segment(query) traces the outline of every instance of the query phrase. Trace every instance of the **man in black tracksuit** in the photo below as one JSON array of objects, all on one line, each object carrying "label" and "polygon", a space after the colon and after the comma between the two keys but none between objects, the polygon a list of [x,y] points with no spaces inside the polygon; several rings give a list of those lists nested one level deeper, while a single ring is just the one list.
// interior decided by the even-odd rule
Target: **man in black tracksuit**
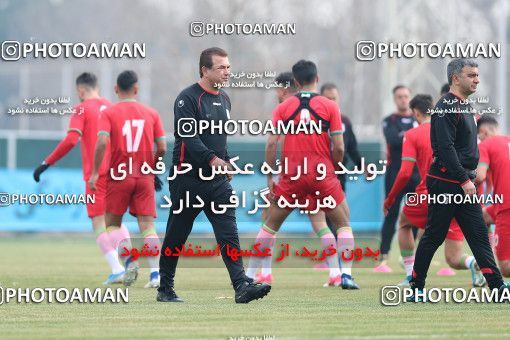
[{"label": "man in black tracksuit", "polygon": [[[343,138],[344,136],[344,146],[345,150],[344,159],[342,160],[342,164],[346,164],[350,158],[353,164],[359,168],[361,168],[361,156],[359,152],[357,142],[350,119],[347,116],[343,115],[342,120],[344,131]],[[338,177],[342,186],[345,194],[346,192],[346,175],[341,173]]]},{"label": "man in black tracksuit", "polygon": [[[156,300],[164,302],[182,302],[173,289],[178,256],[164,256],[167,247],[172,251],[184,245],[191,231],[195,218],[203,210],[212,225],[216,239],[221,249],[221,254],[230,276],[235,292],[235,302],[246,303],[264,296],[269,292],[271,286],[254,282],[245,275],[241,258],[234,262],[226,252],[226,246],[240,250],[239,239],[234,208],[227,208],[224,213],[215,213],[211,208],[212,201],[216,207],[222,204],[229,204],[233,189],[228,181],[232,178],[222,175],[217,175],[211,180],[204,180],[199,177],[199,167],[205,176],[211,175],[213,167],[230,167],[226,144],[227,136],[215,130],[210,129],[197,135],[195,130],[201,120],[224,122],[230,119],[231,103],[226,93],[214,85],[228,82],[230,67],[226,52],[219,48],[211,48],[203,51],[200,58],[200,81],[183,90],[175,101],[174,108],[175,146],[174,144],[172,172],[175,165],[179,171],[182,163],[192,164],[192,170],[184,174],[180,174],[169,183],[172,206],[168,222],[160,260],[160,273],[161,281]],[[184,199],[187,191],[193,203],[197,194],[204,202],[203,208],[184,207],[180,213],[173,213],[179,208],[179,201]]]},{"label": "man in black tracksuit", "polygon": [[[386,196],[390,193],[400,168],[404,133],[418,125],[409,108],[410,94],[410,90],[406,87],[402,85],[396,85],[393,90],[394,101],[398,111],[383,119],[383,129],[384,135],[387,145],[387,170],[385,176],[385,190]],[[382,257],[382,265],[386,266],[386,262],[391,245],[395,232],[395,227],[400,208],[400,204],[405,194],[409,192],[414,192],[416,187],[420,180],[419,172],[415,166],[411,179],[402,192],[396,197],[395,204],[389,209],[388,213],[385,217],[381,231],[381,242],[380,249]]]},{"label": "man in black tracksuit", "polygon": [[[342,120],[344,135],[343,133],[344,143],[344,148],[345,152],[342,162],[345,166],[349,159],[353,162],[355,166],[361,167],[361,156],[359,152],[358,147],[357,140],[352,127],[352,124],[348,117],[342,112]],[[335,101],[339,105],[340,100],[340,96],[336,85],[332,83],[326,83],[320,87],[320,94],[331,100]],[[346,193],[346,174],[341,174],[337,176],[342,186],[344,193]]]},{"label": "man in black tracksuit", "polygon": [[428,194],[432,196],[429,205],[427,225],[423,236],[420,241],[416,252],[411,287],[420,290],[424,288],[425,282],[430,263],[438,247],[443,243],[449,228],[452,218],[456,218],[476,260],[491,289],[505,287],[499,270],[496,265],[489,241],[486,226],[483,218],[481,205],[476,203],[466,203],[456,204],[452,201],[445,204],[439,200],[433,201],[434,197],[443,194],[476,195],[476,189],[473,183],[479,158],[477,142],[477,129],[475,119],[470,105],[466,100],[468,96],[475,92],[479,82],[478,73],[478,65],[472,61],[463,59],[455,59],[449,63],[447,69],[450,92],[443,96],[436,105],[431,118],[431,141],[433,152],[433,159],[427,179]]},{"label": "man in black tracksuit", "polygon": [[[358,149],[357,140],[352,127],[352,124],[347,116],[342,113],[342,116],[344,147],[345,152],[342,160],[342,164],[346,165],[349,159],[353,162],[355,166],[361,167],[361,156]],[[336,102],[340,106],[340,95],[337,86],[333,83],[324,83],[320,89],[320,94],[325,97]],[[345,194],[346,192],[346,174],[340,174],[337,176]],[[330,220],[326,218],[327,225],[336,238],[337,235],[337,229]]]}]

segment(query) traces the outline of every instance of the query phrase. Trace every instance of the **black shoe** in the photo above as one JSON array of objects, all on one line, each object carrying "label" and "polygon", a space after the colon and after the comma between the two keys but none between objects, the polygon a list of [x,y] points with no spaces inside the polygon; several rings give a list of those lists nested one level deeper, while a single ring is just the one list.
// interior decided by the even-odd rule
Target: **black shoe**
[{"label": "black shoe", "polygon": [[421,296],[423,296],[423,290],[421,289],[417,289],[417,288],[413,290],[413,294],[411,296],[407,297],[405,302],[415,302],[413,303],[421,302],[425,302],[425,299]]},{"label": "black shoe", "polygon": [[416,287],[416,283],[414,281],[414,277],[413,279],[411,275],[411,279],[409,280],[410,290],[411,288],[413,293],[411,296],[407,297],[405,302],[426,302],[426,300],[423,296],[423,292],[424,288],[420,288]]},{"label": "black shoe", "polygon": [[341,285],[342,289],[355,290],[356,290],[360,289],[359,285],[355,282],[351,275],[346,274],[342,274],[341,279]]},{"label": "black shoe", "polygon": [[185,302],[177,296],[173,288],[174,287],[172,287],[164,289],[158,291],[156,300],[159,302]]},{"label": "black shoe", "polygon": [[[498,288],[498,300],[494,302],[502,303],[507,302],[508,302],[508,297],[510,294],[508,291],[510,290],[510,282],[504,282],[504,284]],[[506,291],[508,292],[503,292]]]},{"label": "black shoe", "polygon": [[241,284],[235,289],[235,303],[248,303],[253,300],[256,300],[263,297],[268,294],[271,289],[270,285],[266,283],[250,282],[246,281]]}]

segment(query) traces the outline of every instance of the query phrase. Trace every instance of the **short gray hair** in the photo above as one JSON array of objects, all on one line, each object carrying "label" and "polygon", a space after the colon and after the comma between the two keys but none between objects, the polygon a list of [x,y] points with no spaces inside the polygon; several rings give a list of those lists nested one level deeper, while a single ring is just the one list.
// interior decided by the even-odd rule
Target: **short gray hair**
[{"label": "short gray hair", "polygon": [[452,86],[452,79],[454,74],[458,74],[457,75],[461,74],[463,67],[467,66],[470,67],[478,67],[477,63],[470,59],[453,59],[447,66],[447,70],[448,84]]}]

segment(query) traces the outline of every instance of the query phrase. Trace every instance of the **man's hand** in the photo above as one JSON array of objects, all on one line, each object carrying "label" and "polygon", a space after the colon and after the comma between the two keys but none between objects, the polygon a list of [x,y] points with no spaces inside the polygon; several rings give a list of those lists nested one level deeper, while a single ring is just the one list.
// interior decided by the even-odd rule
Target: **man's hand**
[{"label": "man's hand", "polygon": [[394,203],[396,201],[393,199],[386,198],[383,205],[383,211],[385,216],[387,216],[389,210]]},{"label": "man's hand", "polygon": [[158,192],[162,190],[163,183],[162,182],[159,178],[159,177],[155,175],[154,177],[154,181],[155,191]]},{"label": "man's hand", "polygon": [[213,167],[220,167],[222,168],[226,167],[230,170],[232,169],[232,165],[228,162],[227,162],[222,159],[218,157],[216,157],[210,162],[210,166]]},{"label": "man's hand", "polygon": [[267,183],[270,193],[273,194],[274,184],[274,180],[273,182],[272,175],[271,177],[267,177]]},{"label": "man's hand", "polygon": [[268,198],[271,203],[276,203],[276,199],[274,193],[274,184],[275,184],[273,179],[272,176],[268,176],[267,181],[267,183],[269,190]]},{"label": "man's hand", "polygon": [[[233,168],[231,164],[218,157],[215,157],[210,163],[210,165],[213,169],[218,167],[222,169],[226,168],[228,170],[233,170]],[[233,174],[225,174],[227,178],[228,182],[229,181],[233,178]]]},{"label": "man's hand", "polygon": [[40,180],[40,176],[43,172],[47,170],[50,165],[43,162],[34,170],[33,177],[36,182],[39,182]]},{"label": "man's hand", "polygon": [[97,190],[96,189],[96,185],[99,175],[98,173],[92,173],[91,176],[88,181],[89,188],[93,191]]},{"label": "man's hand", "polygon": [[462,188],[465,194],[471,196],[476,194],[476,188],[474,184],[471,180],[470,180],[463,185],[462,184]]}]

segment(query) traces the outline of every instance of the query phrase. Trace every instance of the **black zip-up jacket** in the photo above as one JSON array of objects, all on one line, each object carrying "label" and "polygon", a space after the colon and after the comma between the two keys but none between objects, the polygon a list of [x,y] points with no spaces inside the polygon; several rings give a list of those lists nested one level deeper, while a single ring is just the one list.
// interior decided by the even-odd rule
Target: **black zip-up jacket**
[{"label": "black zip-up jacket", "polygon": [[451,93],[448,93],[438,101],[431,117],[431,143],[433,151],[433,160],[429,172],[429,176],[461,184],[466,183],[469,179],[473,179],[474,171],[478,165],[479,155],[477,140],[477,128],[475,119],[473,113],[473,109],[469,103]]},{"label": "black zip-up jacket", "polygon": [[345,148],[344,158],[343,158],[342,162],[344,165],[347,161],[347,157],[349,157],[353,163],[357,166],[361,166],[361,156],[358,150],[357,140],[353,131],[352,124],[350,120],[347,116],[343,115],[341,119],[344,126],[344,132],[343,136]]},{"label": "black zip-up jacket", "polygon": [[198,176],[198,168],[202,168],[204,174],[209,175],[211,170],[209,162],[216,156],[226,161],[230,160],[227,149],[227,136],[225,133],[221,134],[216,130],[212,131],[208,129],[201,134],[194,134],[193,131],[188,131],[187,127],[193,125],[198,128],[200,120],[217,121],[225,122],[229,119],[231,107],[230,100],[226,93],[221,88],[217,94],[204,90],[197,82],[182,91],[175,100],[174,107],[174,133],[175,141],[173,153],[173,165],[179,165],[182,163],[188,163],[192,165],[192,170],[188,174]]},{"label": "black zip-up jacket", "polygon": [[[388,167],[394,169],[398,172],[401,165],[401,161],[403,140],[404,133],[409,130],[418,125],[415,118],[412,116],[404,116],[397,113],[393,113],[385,118],[383,121],[383,131],[387,146],[387,153]],[[418,174],[416,167],[413,172],[413,176]]]}]

